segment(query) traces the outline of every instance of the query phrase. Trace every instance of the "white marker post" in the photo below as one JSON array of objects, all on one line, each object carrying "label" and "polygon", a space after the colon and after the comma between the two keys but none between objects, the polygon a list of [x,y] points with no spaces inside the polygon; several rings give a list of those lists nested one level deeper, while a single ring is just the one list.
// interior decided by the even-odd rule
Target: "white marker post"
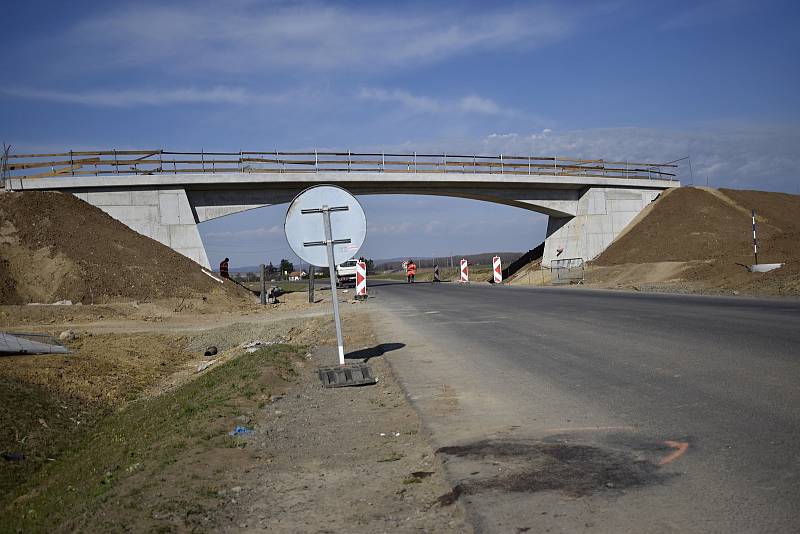
[{"label": "white marker post", "polygon": [[754,262],[755,265],[758,265],[757,248],[756,222],[756,216],[755,211],[753,208],[751,212],[752,216],[752,224],[753,240]]},{"label": "white marker post", "polygon": [[461,259],[460,264],[460,280],[459,278],[460,283],[469,283],[469,272],[468,263],[466,259]]},{"label": "white marker post", "polygon": [[356,299],[367,299],[367,281],[366,262],[358,261],[356,265]]},{"label": "white marker post", "polygon": [[492,262],[493,260],[493,279],[495,284],[499,284],[502,283],[502,275],[501,258],[498,256],[494,256]]}]

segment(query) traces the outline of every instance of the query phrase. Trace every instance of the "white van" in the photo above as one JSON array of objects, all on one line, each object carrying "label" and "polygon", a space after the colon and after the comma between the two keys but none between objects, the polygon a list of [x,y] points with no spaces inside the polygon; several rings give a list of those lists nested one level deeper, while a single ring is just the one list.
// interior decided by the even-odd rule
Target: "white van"
[{"label": "white van", "polygon": [[356,282],[357,260],[352,260],[346,261],[336,266],[337,286],[340,287],[351,284],[355,287]]}]

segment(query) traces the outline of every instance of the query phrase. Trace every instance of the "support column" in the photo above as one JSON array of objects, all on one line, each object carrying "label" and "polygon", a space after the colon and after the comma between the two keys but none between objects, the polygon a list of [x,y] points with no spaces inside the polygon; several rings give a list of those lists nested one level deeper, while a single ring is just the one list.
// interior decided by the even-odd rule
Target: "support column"
[{"label": "support column", "polygon": [[576,215],[572,217],[549,217],[542,265],[549,266],[552,260],[562,258],[583,258],[585,262],[593,259],[605,250],[611,243],[636,216],[643,209],[658,196],[660,190],[604,188],[593,187],[585,190],[578,201]]}]

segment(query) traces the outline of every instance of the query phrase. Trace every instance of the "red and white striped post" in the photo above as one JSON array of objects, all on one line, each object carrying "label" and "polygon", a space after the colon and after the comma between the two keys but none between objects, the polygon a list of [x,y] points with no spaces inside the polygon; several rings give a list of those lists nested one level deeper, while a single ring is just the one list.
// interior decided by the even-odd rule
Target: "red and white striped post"
[{"label": "red and white striped post", "polygon": [[468,263],[466,259],[461,259],[460,264],[460,276],[459,283],[469,283],[469,272]]},{"label": "red and white striped post", "polygon": [[367,299],[367,277],[366,262],[358,261],[356,265],[356,299]]},{"label": "red and white striped post", "polygon": [[756,224],[756,218],[755,211],[756,210],[752,209],[752,220],[753,242],[754,260],[754,264],[758,265],[757,248]]},{"label": "red and white striped post", "polygon": [[502,275],[501,258],[498,256],[494,256],[492,260],[493,267],[493,271],[494,283],[498,284],[502,283]]}]

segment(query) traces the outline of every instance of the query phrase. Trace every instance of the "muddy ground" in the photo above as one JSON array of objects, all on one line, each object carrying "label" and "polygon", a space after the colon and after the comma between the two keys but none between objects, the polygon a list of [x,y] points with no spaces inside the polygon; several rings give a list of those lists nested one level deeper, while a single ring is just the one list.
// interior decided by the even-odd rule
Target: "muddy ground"
[{"label": "muddy ground", "polygon": [[[5,331],[72,332],[69,355],[10,356],[0,359],[2,434],[0,438],[0,505],[4,519],[0,531],[218,531],[265,530],[272,532],[441,532],[468,531],[460,506],[442,506],[438,499],[450,491],[438,459],[382,354],[386,348],[374,335],[369,314],[342,293],[346,347],[368,361],[379,381],[376,385],[357,388],[323,389],[315,372],[318,365],[335,363],[335,337],[330,312],[329,292],[317,292],[322,301],[308,305],[305,294],[287,294],[277,306],[197,311],[204,301],[166,300],[147,303],[116,302],[101,306],[0,306],[0,323]],[[267,342],[259,351],[247,352],[241,344],[258,339]],[[237,424],[253,432],[230,437]],[[202,352],[212,344],[220,352],[208,358]]]}]

